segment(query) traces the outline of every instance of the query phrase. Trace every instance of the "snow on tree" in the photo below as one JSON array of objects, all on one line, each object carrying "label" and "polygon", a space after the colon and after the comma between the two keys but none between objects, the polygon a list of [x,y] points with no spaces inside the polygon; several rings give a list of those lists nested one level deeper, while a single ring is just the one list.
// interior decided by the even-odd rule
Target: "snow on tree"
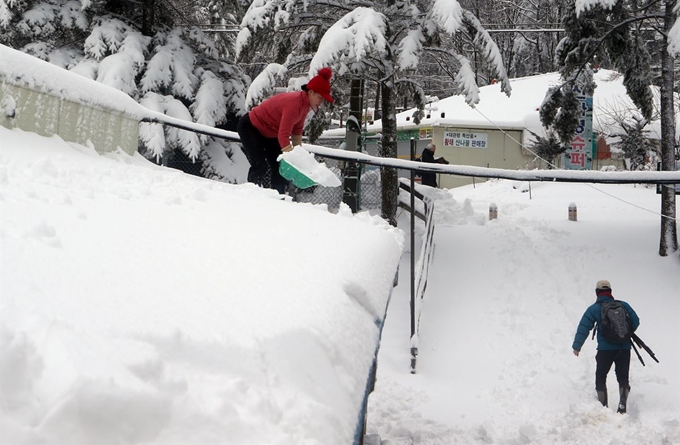
[{"label": "snow on tree", "polygon": [[[146,147],[150,154],[158,163],[161,159],[165,151],[166,144],[166,140],[162,124],[141,123],[139,132],[141,141]],[[138,102],[143,106],[153,111],[161,113],[165,112],[162,97],[156,93],[149,92]]]},{"label": "snow on tree", "polygon": [[619,0],[576,0],[574,3],[577,16],[586,11],[595,7],[599,7],[606,10],[611,10],[616,4]]},{"label": "snow on tree", "polygon": [[224,84],[212,71],[202,70],[200,80],[200,85],[196,94],[194,103],[190,107],[192,113],[195,118],[196,122],[210,126],[215,126],[219,122],[224,119],[224,111],[227,108]]},{"label": "snow on tree", "polygon": [[637,171],[635,170],[649,169],[647,163],[647,159],[654,158],[650,155],[656,151],[656,146],[649,138],[649,131],[644,129],[648,121],[637,113],[632,113],[626,121],[618,122],[623,131],[619,134],[614,133],[612,136],[618,136],[618,140],[613,145],[621,149],[629,163],[629,170]]},{"label": "snow on tree", "polygon": [[[574,106],[573,90],[574,84],[596,57],[603,67],[610,67],[624,75],[623,82],[630,98],[638,108],[643,121],[649,121],[653,112],[653,97],[651,87],[655,74],[652,70],[652,51],[655,45],[661,45],[658,81],[660,87],[661,149],[662,170],[675,170],[676,113],[674,103],[675,74],[673,55],[677,53],[676,43],[678,4],[677,0],[666,0],[650,4],[642,10],[636,2],[605,0],[579,0],[568,9],[563,19],[566,35],[560,43],[558,54],[564,84],[549,91],[541,108],[541,120],[545,127],[554,123],[563,141],[570,139],[574,122],[579,111]],[[675,201],[675,190],[671,187],[662,187],[661,200],[661,230],[659,254],[663,256],[678,249]]]},{"label": "snow on tree", "polygon": [[387,43],[385,36],[387,27],[385,16],[371,8],[358,7],[341,18],[325,32],[319,44],[319,48],[310,64],[310,76],[312,76],[320,69],[327,66],[335,66],[337,75],[349,73],[356,73],[364,67],[365,60],[373,54],[380,58],[386,51]]},{"label": "snow on tree", "polygon": [[562,143],[558,135],[552,129],[548,129],[544,137],[529,130],[534,139],[529,143],[529,148],[536,156],[535,162],[539,160],[544,160],[548,169],[555,168],[555,158],[567,150],[568,146]]},{"label": "snow on tree", "polygon": [[[110,44],[108,48],[100,44],[103,39],[99,39],[95,42],[91,39],[86,40],[86,53],[92,56],[96,60],[102,59],[96,67],[97,74],[95,80],[120,90],[134,98],[138,97],[138,88],[136,82],[137,77],[145,67],[145,54],[149,39],[137,32],[127,29],[126,35],[115,33],[117,38],[122,38],[122,41],[116,40],[115,47]],[[103,27],[97,27],[96,31],[101,31]],[[82,62],[87,63],[86,58]],[[88,47],[89,42],[92,46]]]},{"label": "snow on tree", "polygon": [[45,60],[51,52],[66,46],[72,47],[74,40],[87,30],[89,21],[81,3],[76,0],[53,0],[47,1],[25,0],[0,0],[0,43],[23,51]]},{"label": "snow on tree", "polygon": [[246,97],[245,104],[247,110],[251,109],[273,94],[274,87],[279,79],[283,79],[287,71],[286,67],[282,65],[273,63],[267,65],[263,71],[253,80],[249,87]]},{"label": "snow on tree", "polygon": [[[245,111],[245,92],[249,79],[238,66],[226,60],[230,44],[228,35],[206,35],[201,29],[185,25],[190,21],[177,11],[182,5],[160,4],[153,2],[136,3],[129,0],[100,3],[87,0],[0,0],[0,42],[120,90],[146,104],[156,103],[156,110],[173,116],[210,125],[225,125],[228,118],[233,119]],[[171,129],[161,131],[156,127],[145,124],[140,126],[141,152],[158,161],[178,149],[190,160],[201,160],[200,151],[209,145],[214,149],[220,145],[230,157],[234,152],[224,144],[213,144],[212,138]],[[234,23],[234,18],[224,13],[225,19],[214,17],[228,6],[228,0],[199,1],[183,12],[204,20],[212,14],[214,22]],[[239,173],[222,172],[219,177],[233,182]],[[206,157],[208,161],[218,156]]]},{"label": "snow on tree", "polygon": [[15,0],[0,0],[0,27],[5,28],[8,26],[12,18],[13,14],[9,7],[14,6]]},{"label": "snow on tree", "polygon": [[650,55],[638,33],[631,32],[625,24],[619,27],[602,25],[613,20],[627,20],[629,15],[621,3],[612,2],[608,0],[583,0],[576,3],[569,8],[564,18],[564,26],[567,34],[560,43],[557,55],[562,64],[561,71],[564,84],[549,90],[541,110],[541,119],[545,127],[554,125],[563,142],[569,142],[577,127],[580,111],[573,89],[584,79],[589,79],[579,88],[585,92],[592,92],[593,86],[591,68],[585,64],[591,62],[596,56],[598,60],[611,60],[612,68],[624,74],[624,84],[631,99],[639,108],[646,119],[650,119],[652,114],[651,74],[649,69]]},{"label": "snow on tree", "polygon": [[[412,75],[425,54],[434,55],[445,65],[450,67],[451,76],[462,90],[471,106],[479,100],[476,81],[469,67],[469,61],[465,55],[455,51],[455,46],[443,47],[439,46],[442,36],[452,39],[459,39],[477,47],[485,61],[491,68],[506,94],[510,94],[510,85],[498,48],[473,14],[464,8],[455,0],[435,0],[430,2],[386,1],[362,2],[351,0],[342,3],[311,0],[258,0],[252,3],[241,23],[241,31],[237,40],[237,53],[246,61],[250,54],[268,52],[292,73],[305,68],[310,78],[322,67],[331,66],[335,73],[334,83],[357,79],[363,79],[376,84],[382,107],[382,127],[381,156],[396,157],[396,116],[397,98],[411,96],[422,109],[424,94],[422,86]],[[398,184],[395,170],[384,168],[381,173],[383,190],[382,213],[389,222],[395,223]]]},{"label": "snow on tree", "polygon": [[[95,18],[92,22],[92,29],[85,41],[84,48],[86,54],[98,61],[105,57],[118,51],[127,35],[135,32],[141,36],[141,34],[128,24],[120,20],[105,16]],[[148,43],[143,46],[146,47]]]}]

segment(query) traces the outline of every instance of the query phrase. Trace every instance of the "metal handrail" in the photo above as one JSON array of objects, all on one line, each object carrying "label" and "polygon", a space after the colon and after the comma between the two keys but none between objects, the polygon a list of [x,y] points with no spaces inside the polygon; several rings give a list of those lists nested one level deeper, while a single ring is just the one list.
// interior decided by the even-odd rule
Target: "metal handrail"
[{"label": "metal handrail", "polygon": [[[417,361],[421,310],[421,305],[427,286],[429,270],[434,254],[434,231],[435,227],[433,215],[434,211],[434,204],[432,200],[416,191],[412,193],[408,192],[414,199],[418,194],[424,208],[424,213],[414,212],[400,202],[399,206],[410,211],[412,220],[410,233],[411,241],[411,295],[410,299],[411,327],[410,347],[411,357],[410,373],[415,374]],[[414,220],[416,216],[424,221],[425,227],[419,257],[415,259],[415,227]],[[400,182],[400,189],[408,190],[404,183]]]},{"label": "metal handrail", "polygon": [[[434,200],[415,190],[415,172],[412,171],[410,181],[399,179],[399,188],[409,193],[409,203],[404,202],[400,197],[399,206],[410,212],[410,249],[411,253],[410,264],[410,282],[411,288],[410,292],[411,332],[410,343],[411,361],[410,372],[415,375],[417,362],[420,319],[421,311],[421,303],[427,287],[427,281],[430,265],[434,255]],[[415,217],[425,222],[425,230],[419,256],[417,262],[415,256]],[[415,159],[416,141],[411,138],[411,159]],[[422,210],[416,207],[416,197],[419,201],[419,206]]]}]

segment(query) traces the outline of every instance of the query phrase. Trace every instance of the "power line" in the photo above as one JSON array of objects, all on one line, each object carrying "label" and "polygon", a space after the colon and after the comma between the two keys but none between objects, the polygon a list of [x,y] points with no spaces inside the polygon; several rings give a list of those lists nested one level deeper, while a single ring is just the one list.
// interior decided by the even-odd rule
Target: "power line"
[{"label": "power line", "polygon": [[566,31],[562,28],[534,28],[530,29],[524,28],[507,28],[505,29],[485,29],[489,33],[513,33],[517,32],[526,33],[534,33],[539,32],[544,33],[553,32],[557,33]]}]

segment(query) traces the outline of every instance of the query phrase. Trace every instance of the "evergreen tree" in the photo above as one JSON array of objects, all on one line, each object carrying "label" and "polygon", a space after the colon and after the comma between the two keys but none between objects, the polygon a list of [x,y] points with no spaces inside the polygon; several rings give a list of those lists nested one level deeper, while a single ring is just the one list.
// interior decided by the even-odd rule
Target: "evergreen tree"
[{"label": "evergreen tree", "polygon": [[647,159],[655,157],[653,154],[656,150],[654,143],[649,139],[648,131],[644,130],[648,122],[643,118],[634,114],[627,123],[623,121],[619,123],[623,131],[619,136],[619,140],[614,144],[623,151],[625,158],[629,160],[631,171],[646,169]]},{"label": "evergreen tree", "polygon": [[554,131],[549,129],[545,131],[546,136],[544,137],[530,131],[535,140],[530,146],[530,150],[540,158],[546,162],[548,170],[554,168],[555,158],[567,150],[568,146],[561,142],[560,139]]}]

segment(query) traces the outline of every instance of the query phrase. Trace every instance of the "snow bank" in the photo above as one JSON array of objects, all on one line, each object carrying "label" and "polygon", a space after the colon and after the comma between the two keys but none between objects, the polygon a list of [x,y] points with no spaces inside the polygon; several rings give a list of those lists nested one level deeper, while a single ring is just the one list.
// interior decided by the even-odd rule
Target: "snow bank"
[{"label": "snow bank", "polygon": [[284,200],[275,192],[248,184],[235,186],[197,178],[151,164],[138,155],[96,155],[92,149],[29,133],[0,128],[0,203],[2,207],[0,321],[0,421],[3,443],[16,445],[41,443],[78,444],[346,444],[352,441],[384,313],[401,252],[402,232],[367,214],[353,216],[346,208],[335,216],[321,206],[303,205]]}]

